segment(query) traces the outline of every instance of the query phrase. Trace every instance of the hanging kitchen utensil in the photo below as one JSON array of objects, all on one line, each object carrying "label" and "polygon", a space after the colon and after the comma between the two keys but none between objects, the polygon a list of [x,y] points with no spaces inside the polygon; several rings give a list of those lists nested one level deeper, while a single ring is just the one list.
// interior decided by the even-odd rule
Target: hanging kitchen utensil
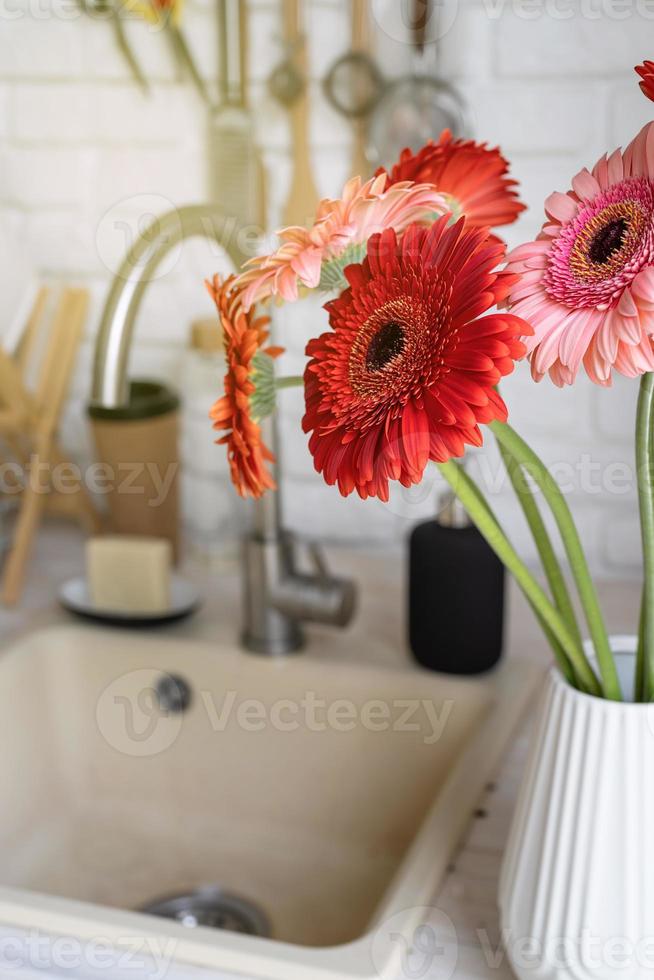
[{"label": "hanging kitchen utensil", "polygon": [[268,88],[271,95],[286,108],[290,108],[304,92],[306,87],[306,79],[299,69],[295,59],[296,45],[285,44],[287,49],[285,58],[273,70],[268,79]]},{"label": "hanging kitchen utensil", "polygon": [[77,0],[77,4],[82,11],[100,20],[108,20],[112,27],[116,44],[127,64],[136,82],[144,93],[149,93],[149,85],[133,52],[129,43],[122,21],[121,6],[116,7],[110,0]]},{"label": "hanging kitchen utensil", "polygon": [[367,0],[351,0],[351,50],[336,61],[324,79],[323,86],[326,96],[335,109],[351,121],[354,130],[353,139],[351,172],[365,179],[371,169],[371,165],[367,152],[367,120],[384,90],[384,78],[369,52],[370,40]]},{"label": "hanging kitchen utensil", "polygon": [[265,229],[265,185],[263,165],[253,136],[253,122],[247,106],[245,76],[247,61],[247,6],[239,0],[218,0],[220,60],[220,85],[221,103],[210,117],[210,174],[209,178],[211,199],[226,213],[234,217],[237,225],[257,228],[262,234]]},{"label": "hanging kitchen utensil", "polygon": [[413,73],[390,82],[372,112],[369,128],[369,151],[375,163],[388,167],[396,161],[402,149],[407,146],[416,152],[428,139],[437,139],[444,129],[449,129],[454,136],[463,134],[466,127],[464,102],[456,89],[435,73],[430,75],[427,70],[425,48],[433,44],[437,64],[438,60],[437,40],[427,43],[427,29],[436,16],[432,0],[411,0],[412,8],[410,27],[412,38],[414,69]]},{"label": "hanging kitchen utensil", "polygon": [[[306,87],[292,103],[290,107],[293,162],[290,189],[283,213],[283,223],[288,226],[295,225],[305,225],[314,219],[319,199],[312,172],[309,147],[309,107],[308,94]],[[295,52],[294,61],[302,77],[306,77],[307,64],[306,41],[301,28],[300,13],[300,0],[284,0],[283,6],[285,39],[289,50]]]}]

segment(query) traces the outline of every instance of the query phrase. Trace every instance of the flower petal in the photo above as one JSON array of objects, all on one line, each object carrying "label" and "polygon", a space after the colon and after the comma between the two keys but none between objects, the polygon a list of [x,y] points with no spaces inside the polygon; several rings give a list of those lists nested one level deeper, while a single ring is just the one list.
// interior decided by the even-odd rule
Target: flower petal
[{"label": "flower petal", "polygon": [[545,210],[548,215],[563,224],[572,220],[576,215],[578,206],[570,195],[554,192],[545,200]]}]

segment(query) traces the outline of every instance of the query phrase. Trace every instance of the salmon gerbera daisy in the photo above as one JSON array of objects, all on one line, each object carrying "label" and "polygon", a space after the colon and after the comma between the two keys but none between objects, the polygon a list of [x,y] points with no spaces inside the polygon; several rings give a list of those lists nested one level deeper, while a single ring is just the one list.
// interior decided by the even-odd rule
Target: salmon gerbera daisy
[{"label": "salmon gerbera daisy", "polygon": [[528,324],[507,312],[477,318],[504,297],[514,278],[494,270],[505,249],[484,230],[472,228],[462,219],[452,225],[448,214],[428,228],[413,224],[400,239],[392,228],[370,238],[366,260],[344,270],[349,286],[338,298],[326,304],[332,330],[309,342],[306,352],[310,359],[305,371],[305,402],[304,431],[311,433],[309,445],[316,469],[330,485],[337,483],[344,497],[355,489],[361,497],[375,496],[388,501],[388,480],[399,480],[405,487],[419,482],[429,459],[442,462],[464,453],[465,444],[480,445],[483,439],[478,424],[508,417],[505,405],[494,386],[513,369],[515,359],[524,355],[525,348],[518,338],[529,332]]},{"label": "salmon gerbera daisy", "polygon": [[244,311],[242,304],[242,292],[236,284],[236,276],[231,276],[222,282],[216,275],[213,281],[205,284],[216,305],[222,326],[227,364],[223,396],[216,401],[210,413],[214,429],[226,433],[216,442],[226,445],[232,481],[241,496],[260,497],[266,490],[275,489],[275,482],[266,464],[274,462],[274,457],[262,440],[260,427],[253,415],[252,402],[256,389],[257,357],[262,356],[276,357],[282,349],[267,345],[269,317],[256,317],[253,313]]},{"label": "salmon gerbera daisy", "polygon": [[548,218],[536,240],[518,247],[508,257],[507,270],[521,277],[509,294],[507,307],[530,322],[535,331],[527,341],[534,379],[539,380],[548,372],[556,385],[573,384],[581,364],[595,384],[610,385],[612,369],[630,378],[654,370],[654,353],[651,340],[654,326],[654,122],[645,126],[624,152],[617,150],[608,158],[602,156],[591,172],[584,168],[572,181],[572,189],[565,194],[556,192],[546,199],[545,210]]},{"label": "salmon gerbera daisy", "polygon": [[[449,130],[444,130],[437,142],[430,141],[415,155],[409,148],[403,150],[399,160],[390,171],[389,185],[404,181],[433,184],[440,193],[444,195],[455,218],[465,215],[470,225],[482,227],[494,227],[514,222],[526,206],[519,200],[516,189],[517,182],[508,176],[509,164],[498,149],[469,140],[454,139]],[[386,172],[381,167],[378,173]]]},{"label": "salmon gerbera daisy", "polygon": [[[405,181],[388,186],[387,174],[382,174],[364,183],[357,176],[348,181],[340,199],[325,199],[320,203],[314,223],[310,228],[290,227],[277,232],[282,244],[274,253],[249,260],[238,281],[244,288],[244,306],[247,310],[252,304],[277,296],[291,303],[298,299],[300,286],[312,289],[319,286],[324,265],[352,254],[355,249],[365,252],[365,243],[373,233],[392,227],[399,233],[410,224],[419,220],[432,221],[435,214],[447,213],[448,206],[443,196],[430,184],[418,184]],[[358,261],[358,256],[349,261]]]},{"label": "salmon gerbera daisy", "polygon": [[635,67],[636,73],[640,76],[641,80],[639,84],[642,91],[649,100],[654,101],[654,62],[650,60],[645,60],[642,64]]}]

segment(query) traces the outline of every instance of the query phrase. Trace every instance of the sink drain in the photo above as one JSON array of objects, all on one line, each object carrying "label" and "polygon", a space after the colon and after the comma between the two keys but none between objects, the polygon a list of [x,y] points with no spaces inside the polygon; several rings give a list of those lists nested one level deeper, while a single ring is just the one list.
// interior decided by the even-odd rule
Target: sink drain
[{"label": "sink drain", "polygon": [[149,903],[140,910],[145,913],[173,920],[188,928],[207,927],[251,935],[266,937],[270,935],[270,926],[264,913],[254,904],[217,886],[208,886],[188,893],[169,896]]}]

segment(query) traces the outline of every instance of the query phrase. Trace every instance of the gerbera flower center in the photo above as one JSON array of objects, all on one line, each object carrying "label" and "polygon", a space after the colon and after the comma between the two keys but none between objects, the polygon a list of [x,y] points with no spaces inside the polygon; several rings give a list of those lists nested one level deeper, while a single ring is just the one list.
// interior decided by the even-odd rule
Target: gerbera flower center
[{"label": "gerbera flower center", "polygon": [[571,308],[594,307],[615,302],[625,288],[651,259],[654,252],[654,184],[645,178],[631,177],[611,186],[591,200],[580,202],[578,213],[571,221],[565,223],[553,241],[542,282],[549,296]]},{"label": "gerbera flower center", "polygon": [[646,219],[643,209],[637,201],[628,199],[610,204],[591,216],[578,235],[570,255],[570,266],[576,278],[587,282],[605,278],[618,272],[631,257],[641,238]]},{"label": "gerbera flower center", "polygon": [[389,320],[374,334],[369,344],[365,359],[367,371],[376,372],[382,370],[387,364],[404,350],[405,342],[405,336],[403,327],[397,320]]},{"label": "gerbera flower center", "polygon": [[589,248],[588,256],[592,263],[604,264],[622,245],[628,225],[625,217],[620,217],[611,221],[598,231]]},{"label": "gerbera flower center", "polygon": [[413,385],[420,382],[424,368],[432,363],[433,349],[442,339],[437,340],[435,335],[439,309],[442,299],[430,299],[427,304],[420,297],[409,295],[397,296],[372,309],[368,316],[358,328],[352,342],[348,360],[348,377],[353,390],[369,407],[372,403],[387,405],[391,402],[403,404],[410,395]]},{"label": "gerbera flower center", "polygon": [[445,198],[447,205],[451,211],[452,215],[451,219],[451,223],[455,223],[461,216],[464,212],[463,206],[459,200],[451,194],[443,192],[443,197]]}]

